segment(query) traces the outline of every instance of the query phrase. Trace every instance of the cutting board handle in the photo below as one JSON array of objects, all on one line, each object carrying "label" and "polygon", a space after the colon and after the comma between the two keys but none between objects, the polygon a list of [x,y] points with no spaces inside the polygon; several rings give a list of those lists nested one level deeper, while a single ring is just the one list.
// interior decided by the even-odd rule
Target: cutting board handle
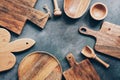
[{"label": "cutting board handle", "polygon": [[89,29],[86,27],[83,26],[79,28],[79,32],[83,34],[90,35],[96,37],[97,37],[97,35],[98,31],[96,31]]},{"label": "cutting board handle", "polygon": [[4,47],[0,49],[0,53],[5,52],[18,52],[26,50],[33,46],[35,43],[36,42],[32,39],[26,38],[22,38],[24,39],[19,39],[11,42],[9,43]]},{"label": "cutting board handle", "polygon": [[66,57],[66,58],[68,61],[71,67],[75,66],[77,63],[73,55],[71,54],[73,53],[69,53]]}]

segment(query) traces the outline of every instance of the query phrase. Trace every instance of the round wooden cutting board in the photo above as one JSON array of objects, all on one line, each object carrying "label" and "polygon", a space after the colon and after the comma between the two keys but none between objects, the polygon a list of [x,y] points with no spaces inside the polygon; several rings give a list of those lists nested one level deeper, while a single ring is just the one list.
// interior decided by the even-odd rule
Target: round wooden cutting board
[{"label": "round wooden cutting board", "polygon": [[54,56],[49,54],[49,53],[41,51],[40,52],[38,51],[39,52],[34,52],[26,56],[21,62],[18,69],[18,74],[19,80],[61,80],[62,76],[62,70],[61,66],[59,62]]}]

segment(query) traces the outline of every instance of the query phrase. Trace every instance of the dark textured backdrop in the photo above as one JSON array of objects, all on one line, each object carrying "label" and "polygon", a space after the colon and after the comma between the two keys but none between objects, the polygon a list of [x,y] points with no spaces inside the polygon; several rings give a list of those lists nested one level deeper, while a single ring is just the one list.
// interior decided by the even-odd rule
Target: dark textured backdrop
[{"label": "dark textured backdrop", "polygon": [[[69,68],[69,65],[66,60],[65,57],[68,53],[68,52],[72,52],[75,57],[78,60],[76,61],[81,61],[85,58],[80,52],[82,48],[86,45],[93,47],[95,43],[95,39],[91,37],[89,37],[82,35],[78,32],[78,28],[83,25],[85,25],[94,30],[99,30],[101,25],[103,21],[96,21],[91,18],[88,10],[85,14],[85,15],[80,18],[76,20],[73,20],[67,17],[64,12],[62,16],[57,18],[52,15],[52,17],[48,22],[44,30],[39,29],[37,26],[32,23],[28,21],[26,23],[21,35],[19,36],[11,32],[12,38],[11,40],[16,40],[14,39],[22,38],[26,37],[34,39],[36,42],[35,46],[34,46],[30,49],[26,51],[18,53],[15,53],[15,54],[17,58],[17,62],[15,66],[11,70],[0,73],[0,80],[16,80],[18,79],[17,72],[18,66],[23,57],[24,57],[28,54],[34,51],[46,51],[52,54],[57,57],[61,64],[63,69],[63,71]],[[100,53],[96,52],[97,55],[105,61],[109,63],[110,64],[110,68],[108,69],[104,68],[101,64],[97,63],[95,60],[91,60],[92,63],[96,70],[100,76],[101,80],[120,80],[120,60],[104,55]],[[90,6],[94,3],[99,1],[105,3],[108,7],[109,12],[107,17],[106,17],[105,21],[107,21],[120,25],[120,0],[91,0],[91,2]],[[42,8],[44,4],[47,4],[53,14],[53,5],[52,0],[38,0],[37,4],[36,4],[35,8],[39,10],[43,10]],[[59,5],[62,10],[63,11],[63,0],[58,0]],[[64,79],[65,78],[61,79],[64,80]]]}]

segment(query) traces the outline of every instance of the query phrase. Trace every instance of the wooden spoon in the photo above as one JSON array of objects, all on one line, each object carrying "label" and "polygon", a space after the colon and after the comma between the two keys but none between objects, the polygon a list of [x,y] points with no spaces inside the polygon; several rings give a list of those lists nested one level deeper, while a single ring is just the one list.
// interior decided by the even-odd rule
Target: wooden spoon
[{"label": "wooden spoon", "polygon": [[98,57],[96,55],[92,48],[88,47],[90,46],[85,46],[82,50],[82,54],[87,57],[90,58],[96,59],[96,60],[102,64],[107,68],[109,67],[109,64],[108,64],[102,60]]},{"label": "wooden spoon", "polygon": [[92,0],[64,0],[64,10],[67,16],[74,19],[77,18],[81,17],[86,11],[91,1]]}]

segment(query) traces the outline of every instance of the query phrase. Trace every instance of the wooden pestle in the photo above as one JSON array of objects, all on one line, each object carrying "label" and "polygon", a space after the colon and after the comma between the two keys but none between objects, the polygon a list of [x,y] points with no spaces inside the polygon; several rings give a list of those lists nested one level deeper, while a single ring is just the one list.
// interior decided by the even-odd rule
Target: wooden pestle
[{"label": "wooden pestle", "polygon": [[57,0],[53,0],[55,9],[54,10],[54,14],[55,16],[59,16],[63,14],[62,13],[59,7],[58,6]]}]

